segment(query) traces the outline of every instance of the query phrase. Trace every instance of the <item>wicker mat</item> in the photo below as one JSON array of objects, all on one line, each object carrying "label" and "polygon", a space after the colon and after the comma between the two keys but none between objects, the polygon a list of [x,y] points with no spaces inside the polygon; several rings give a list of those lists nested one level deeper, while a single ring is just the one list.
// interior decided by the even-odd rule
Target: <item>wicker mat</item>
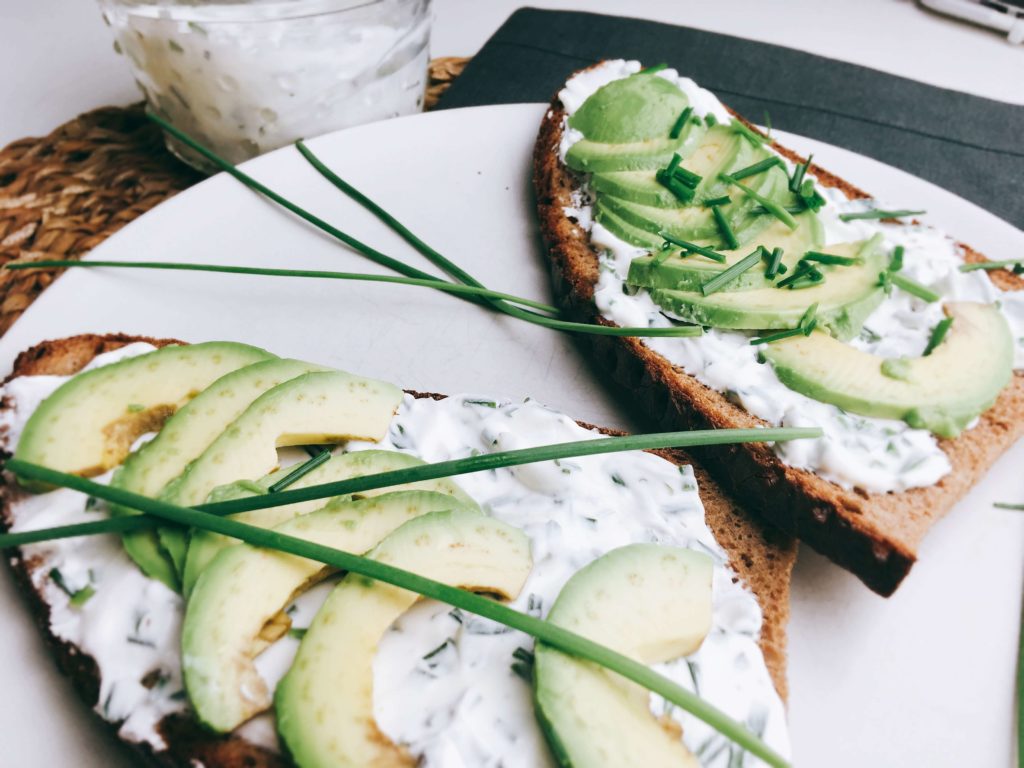
[{"label": "wicker mat", "polygon": [[[203,178],[166,151],[159,129],[145,118],[142,103],[124,107],[107,107],[88,112],[63,125],[45,137],[20,139],[0,151],[0,265],[15,259],[78,259],[126,224],[159,203]],[[0,334],[4,333],[37,296],[53,281],[58,270],[0,271]],[[431,60],[425,108],[430,109],[469,59],[450,57]]]}]

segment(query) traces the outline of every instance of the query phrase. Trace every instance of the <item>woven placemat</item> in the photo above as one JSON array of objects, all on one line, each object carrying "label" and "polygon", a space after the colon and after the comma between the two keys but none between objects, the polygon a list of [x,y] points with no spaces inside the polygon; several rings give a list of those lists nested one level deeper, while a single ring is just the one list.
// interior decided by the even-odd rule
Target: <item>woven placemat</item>
[{"label": "woven placemat", "polygon": [[[141,102],[127,107],[107,107],[88,112],[61,126],[47,136],[21,139],[0,150],[0,265],[12,260],[77,259],[145,211],[204,178],[166,150],[160,130],[145,118]],[[0,334],[4,333],[28,306],[52,282],[58,270],[0,271]],[[469,59],[448,57],[431,60],[425,106],[429,110],[462,70]]]}]

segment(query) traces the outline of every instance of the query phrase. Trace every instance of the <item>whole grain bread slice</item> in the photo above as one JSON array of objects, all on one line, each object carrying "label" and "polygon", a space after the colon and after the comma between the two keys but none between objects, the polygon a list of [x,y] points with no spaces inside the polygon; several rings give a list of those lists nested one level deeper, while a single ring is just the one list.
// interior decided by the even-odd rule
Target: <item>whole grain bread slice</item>
[{"label": "whole grain bread slice", "polygon": [[[786,699],[786,626],[789,615],[790,578],[796,555],[796,544],[790,537],[744,513],[684,451],[669,450],[652,452],[678,465],[693,464],[709,527],[729,556],[730,567],[758,598],[764,618],[759,642],[771,677],[782,699]],[[197,764],[210,768],[283,768],[291,763],[286,757],[249,742],[240,735],[217,736],[208,732],[192,716],[176,715],[162,720],[158,729],[168,748],[158,752],[146,743],[131,742],[127,744],[145,764],[169,768],[191,768]],[[100,690],[99,668],[94,660],[78,647],[57,637],[51,629],[50,616],[51,608],[42,589],[38,587],[43,562],[17,549],[5,553],[19,588],[62,672],[69,678],[81,698],[95,710]],[[89,334],[43,342],[19,355],[6,382],[15,377],[33,375],[70,375],[80,370],[97,355],[140,340],[158,346],[184,342],[120,334],[102,336]],[[0,521],[5,529],[12,525],[11,504],[25,493],[7,476],[0,485]],[[118,725],[101,719],[108,730],[117,736]],[[411,392],[414,396],[443,399],[445,395]],[[597,428],[605,434],[619,434],[611,430]]]},{"label": "whole grain bread slice", "polygon": [[[811,472],[787,466],[764,444],[709,447],[693,451],[712,475],[745,507],[857,575],[869,588],[886,597],[896,590],[917,558],[917,548],[929,529],[978,481],[999,456],[1024,434],[1024,373],[1017,371],[1012,381],[975,426],[955,439],[939,440],[954,469],[933,486],[896,493],[868,493],[858,489],[847,490]],[[556,94],[541,124],[533,153],[533,181],[540,226],[550,264],[555,291],[567,311],[579,321],[615,325],[600,315],[593,299],[600,261],[585,229],[565,209],[573,206],[572,193],[580,188],[583,180],[560,161],[558,151],[567,116]],[[596,359],[631,400],[661,429],[688,429],[750,427],[766,424],[646,346],[639,338],[592,336],[587,340]],[[865,192],[813,163],[809,168],[823,186],[838,189],[851,199],[871,197]],[[1004,270],[989,273],[998,287],[1011,290],[1024,289],[1024,279]],[[794,163],[806,160],[774,141],[772,147]],[[985,261],[983,255],[959,243],[967,261]]]}]

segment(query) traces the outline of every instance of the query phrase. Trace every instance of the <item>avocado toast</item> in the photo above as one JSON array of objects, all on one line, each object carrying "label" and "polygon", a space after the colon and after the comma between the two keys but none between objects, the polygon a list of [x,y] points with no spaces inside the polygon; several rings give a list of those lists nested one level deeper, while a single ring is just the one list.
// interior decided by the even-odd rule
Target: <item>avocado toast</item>
[{"label": "avocado toast", "polygon": [[[526,531],[534,561],[528,576],[522,572],[522,548],[488,550],[487,563],[503,563],[493,584],[486,576],[452,576],[516,599],[524,610],[545,614],[567,577],[584,596],[590,583],[624,583],[619,569],[649,562],[641,547],[673,542],[713,562],[713,592],[695,590],[687,603],[699,617],[711,593],[716,617],[702,649],[675,673],[698,674],[711,701],[717,685],[735,686],[725,648],[739,649],[754,671],[742,673],[740,689],[750,685],[749,711],[732,712],[783,751],[784,636],[793,545],[749,521],[681,451],[566,461],[560,466],[532,465],[415,488],[398,489],[363,499],[339,499],[277,519],[248,517],[254,524],[304,527],[310,536],[347,536],[365,515],[424,525],[427,518],[446,515],[445,530],[455,537],[466,514],[479,521],[482,507],[496,526]],[[292,582],[268,581],[267,552],[203,540],[211,564],[191,578],[188,609],[179,593],[200,536],[192,535],[182,570],[164,547],[133,546],[111,535],[33,545],[12,552],[12,567],[62,665],[88,703],[130,744],[157,765],[286,765],[266,711],[272,691],[247,692],[242,726],[210,684],[209,670],[237,669],[230,664],[204,666],[202,659],[234,658],[231,643],[210,641],[238,631],[270,592]],[[220,435],[205,435],[192,449],[194,463],[226,434],[235,435],[227,456],[239,462],[257,442],[239,442],[238,421],[213,408],[203,420],[189,417],[208,402],[201,392],[239,395],[246,369],[282,368],[269,352],[226,342],[194,346],[200,359],[223,375],[212,380],[190,363],[188,377],[160,371],[167,390],[145,401],[149,388],[126,382],[184,348],[166,340],[81,336],[40,345],[20,355],[4,389],[5,450],[27,450],[95,473],[115,467],[115,484],[133,484],[137,466],[166,467],[160,434],[196,437],[210,420],[230,422]],[[399,743],[394,765],[422,755],[426,765],[442,765],[445,748],[502,749],[489,741],[464,741],[481,726],[493,737],[514,722],[515,756],[529,766],[551,759],[533,719],[529,685],[509,670],[524,639],[432,603],[415,606],[381,642],[374,682],[384,694],[373,709],[382,729],[363,744]],[[344,403],[371,392],[357,429],[330,421],[337,409],[322,411],[314,432],[296,416],[277,424],[275,440],[339,442],[346,435],[345,448],[295,483],[324,482],[318,471],[332,477],[381,471],[380,461],[433,461],[468,452],[587,437],[595,430],[531,402],[512,404],[481,398],[408,394],[369,380],[354,396],[351,382],[317,366],[287,364],[293,378],[266,380],[263,396],[255,387],[231,408],[245,412],[283,384],[290,384],[292,399],[274,401],[290,413],[312,390],[292,382],[328,382]],[[46,419],[31,420],[41,400],[89,363],[97,378],[129,400],[114,404],[109,438],[160,429],[151,443],[124,446],[101,467],[87,454],[46,438]],[[329,622],[316,617],[327,583],[279,606],[242,651],[243,666],[272,687],[299,648],[317,680],[329,673],[313,647]],[[22,489],[8,481],[4,491],[4,524],[18,530],[103,516],[101,507],[67,490]],[[277,697],[288,749],[305,764],[317,764],[316,736],[295,730],[310,719],[283,702],[302,681],[295,671]],[[714,766],[730,760],[730,746],[696,721],[683,724],[688,745]],[[211,495],[225,499],[267,492],[288,470],[232,478]],[[331,612],[383,616],[381,596],[347,593],[330,599]],[[709,627],[666,626],[676,640],[669,657],[690,653]],[[428,532],[401,525],[380,544],[401,563],[409,550],[398,531],[414,542]],[[252,582],[217,579],[218,564],[235,558],[255,571]],[[669,600],[649,603],[655,615],[691,593],[681,587],[651,592]],[[542,679],[571,673],[555,660],[545,660],[536,695],[551,689]],[[492,731],[483,718],[497,708],[519,717]],[[559,613],[571,621],[580,598],[558,597]],[[380,434],[366,419],[384,412],[387,434]],[[620,547],[621,561],[593,560],[611,547]],[[210,460],[191,464],[183,474],[210,472]],[[657,576],[669,585],[680,571],[667,566]],[[648,603],[627,592],[618,597],[639,609]],[[449,699],[454,690],[470,698],[460,708]],[[178,649],[183,615],[186,656]],[[429,715],[442,715],[442,738]],[[545,697],[546,711],[566,705]],[[461,664],[473,657],[483,664],[468,669]],[[239,600],[216,600],[241,589]],[[153,359],[154,346],[169,353]],[[596,567],[570,575],[588,562]],[[161,552],[162,566],[148,558]]]},{"label": "avocado toast", "polygon": [[749,508],[851,571],[880,595],[892,594],[915,562],[919,543],[930,528],[1024,432],[1024,389],[1021,312],[1024,280],[1009,270],[967,269],[985,259],[932,228],[900,222],[874,209],[869,195],[763,136],[709,93],[670,69],[642,71],[637,62],[607,61],[576,74],[553,101],[543,120],[534,153],[534,182],[539,216],[557,292],[577,318],[614,325],[702,324],[704,337],[668,342],[634,339],[592,339],[594,355],[645,413],[664,428],[736,427],[770,424],[819,425],[826,437],[791,447],[761,445],[699,449],[712,474]]}]

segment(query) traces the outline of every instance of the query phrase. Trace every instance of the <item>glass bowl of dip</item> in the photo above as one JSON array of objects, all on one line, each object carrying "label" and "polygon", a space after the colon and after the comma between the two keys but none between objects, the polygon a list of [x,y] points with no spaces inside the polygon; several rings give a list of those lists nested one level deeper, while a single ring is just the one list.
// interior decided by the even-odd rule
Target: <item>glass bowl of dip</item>
[{"label": "glass bowl of dip", "polygon": [[[421,111],[426,84],[431,13],[429,0],[100,0],[104,18],[115,34],[115,50],[127,59],[150,110],[235,164],[303,138],[354,125]],[[188,163],[203,170],[213,170],[197,155],[168,135],[167,147]]]}]

